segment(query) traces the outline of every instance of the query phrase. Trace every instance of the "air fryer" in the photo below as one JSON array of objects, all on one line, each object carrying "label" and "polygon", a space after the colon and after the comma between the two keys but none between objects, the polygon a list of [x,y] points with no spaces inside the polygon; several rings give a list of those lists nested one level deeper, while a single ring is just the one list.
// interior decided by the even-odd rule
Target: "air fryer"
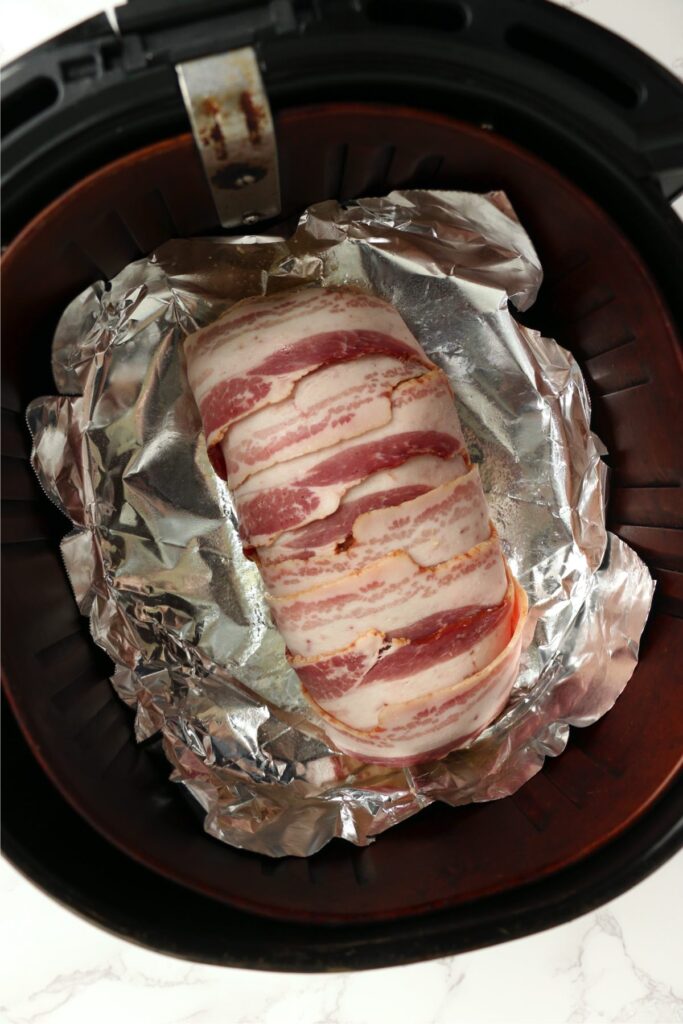
[{"label": "air fryer", "polygon": [[[683,87],[643,53],[578,17],[541,0],[282,0],[276,3],[140,0],[117,9],[115,29],[103,15],[71,31],[7,68],[3,101],[4,344],[3,349],[3,654],[5,695],[4,845],[8,858],[49,893],[99,924],[162,951],[222,964],[304,970],[380,966],[470,949],[556,924],[617,895],[681,846],[683,728],[679,685],[683,660],[682,427],[683,230],[668,203],[683,185]],[[61,310],[88,284],[113,275],[169,238],[219,232],[216,211],[185,111],[175,69],[183,61],[253,45],[275,120],[283,216],[251,229],[281,233],[313,201],[385,194],[393,188],[504,189],[536,245],[546,274],[540,298],[524,319],[570,348],[581,364],[593,401],[593,426],[609,448],[609,527],[641,553],[658,583],[636,673],[612,711],[592,728],[573,730],[567,750],[509,799],[461,808],[434,806],[360,850],[336,840],[313,858],[273,860],[226,847],[203,833],[199,811],[168,778],[169,768],[156,743],[135,746],[130,711],[116,699],[108,680],[113,666],[93,642],[72,597],[58,549],[69,524],[45,499],[31,471],[24,411],[31,398],[52,391],[50,341]]]}]

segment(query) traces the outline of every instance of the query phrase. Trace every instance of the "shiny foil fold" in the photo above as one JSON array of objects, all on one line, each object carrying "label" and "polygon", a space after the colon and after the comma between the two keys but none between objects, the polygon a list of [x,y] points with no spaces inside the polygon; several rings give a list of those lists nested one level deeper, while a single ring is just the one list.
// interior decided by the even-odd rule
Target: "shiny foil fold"
[{"label": "shiny foil fold", "polygon": [[[174,240],[73,300],[59,323],[52,352],[58,396],[34,400],[27,413],[34,440],[33,464],[44,489],[76,527],[62,543],[64,561],[80,608],[90,619],[93,638],[117,663],[112,681],[117,694],[135,710],[138,741],[160,731],[173,775],[202,804],[207,832],[230,844],[272,856],[312,854],[336,835],[360,845],[437,799],[453,805],[508,796],[565,747],[570,725],[589,725],[610,709],[634,670],[654,586],[645,566],[629,547],[606,531],[603,448],[590,430],[590,403],[579,368],[569,352],[515,322],[507,302],[526,310],[534,301],[543,276],[536,253],[504,194],[412,191],[340,205],[329,201],[308,209],[289,241],[263,237]],[[307,708],[268,612],[258,571],[242,554],[230,494],[209,466],[198,413],[186,382],[182,340],[240,298],[307,282],[362,287],[393,303],[430,356],[451,378],[472,459],[479,464],[491,511],[512,569],[529,595],[528,644],[510,703],[498,720],[470,747],[414,769],[395,769],[362,764],[332,749]]]}]

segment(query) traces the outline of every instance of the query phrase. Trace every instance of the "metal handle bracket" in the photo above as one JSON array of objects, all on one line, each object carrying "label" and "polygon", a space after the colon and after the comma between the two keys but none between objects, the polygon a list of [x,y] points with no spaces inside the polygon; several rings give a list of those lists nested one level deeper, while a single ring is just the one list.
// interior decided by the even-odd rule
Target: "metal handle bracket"
[{"label": "metal handle bracket", "polygon": [[220,222],[225,228],[251,224],[279,215],[281,208],[277,153],[272,115],[253,47],[247,47],[230,52],[177,64],[176,71],[195,140],[213,196]]}]

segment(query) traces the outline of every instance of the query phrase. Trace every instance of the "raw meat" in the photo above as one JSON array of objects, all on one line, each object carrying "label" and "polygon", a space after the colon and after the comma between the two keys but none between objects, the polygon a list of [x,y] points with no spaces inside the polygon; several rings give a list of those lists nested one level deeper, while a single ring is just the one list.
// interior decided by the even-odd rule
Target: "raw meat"
[{"label": "raw meat", "polygon": [[429,360],[396,311],[385,301],[347,289],[307,287],[240,302],[215,323],[187,340],[188,377],[199,406],[212,462],[231,488],[246,551],[260,566],[273,616],[287,646],[288,657],[328,736],[340,749],[363,760],[400,766],[438,757],[474,739],[503,709],[517,674],[527,611],[526,595],[510,573],[489,514],[478,471],[469,461],[450,385],[443,372]]},{"label": "raw meat", "polygon": [[337,364],[317,370],[302,379],[296,386],[289,401],[267,406],[231,427],[222,442],[229,487],[235,488],[259,471],[281,462],[329,447],[344,440],[364,434],[389,422],[392,414],[391,395],[395,385],[425,372],[418,363],[383,357],[362,357],[349,364]]},{"label": "raw meat", "polygon": [[271,565],[262,565],[262,575],[269,590],[280,595],[292,593],[331,582],[338,578],[356,572],[390,552],[404,550],[419,566],[433,566],[465,552],[485,539],[490,531],[486,506],[477,469],[473,468],[469,473],[395,505],[382,506],[357,514],[346,535],[338,541],[325,556],[319,550],[314,558],[293,558]]},{"label": "raw meat", "polygon": [[391,396],[391,417],[388,423],[359,437],[344,441],[325,449],[277,464],[256,474],[235,490],[234,499],[243,537],[246,543],[255,547],[270,545],[282,532],[300,527],[314,520],[323,519],[336,511],[344,494],[352,487],[379,470],[394,468],[415,455],[434,455],[447,458],[464,451],[464,440],[448,382],[441,371],[436,370],[395,386]]},{"label": "raw meat", "polygon": [[305,288],[246,300],[233,306],[218,320],[190,337],[185,345],[190,385],[200,410],[209,449],[218,442],[233,423],[268,404],[279,402],[290,394],[298,380],[319,367],[339,363],[369,355],[386,355],[420,362],[429,369],[433,366],[396,312],[389,304],[370,296],[349,290]]},{"label": "raw meat", "polygon": [[527,597],[521,586],[513,581],[515,596],[512,617],[512,635],[507,643],[485,667],[464,679],[407,701],[385,705],[379,715],[379,724],[376,729],[355,730],[318,706],[318,712],[324,720],[327,734],[342,750],[362,760],[400,767],[438,758],[476,738],[502,711],[507,702],[518,672],[527,610]]},{"label": "raw meat", "polygon": [[494,536],[470,551],[429,568],[423,568],[401,549],[335,582],[291,595],[271,598],[271,609],[289,650],[296,654],[315,655],[347,646],[355,637],[372,629],[400,635],[418,623],[456,610],[494,606],[502,602],[506,588],[505,568],[498,539]]},{"label": "raw meat", "polygon": [[285,532],[270,546],[258,549],[258,558],[265,579],[267,566],[292,558],[301,559],[332,554],[346,541],[357,518],[363,513],[399,505],[465,473],[468,465],[461,454],[447,459],[436,456],[415,456],[393,469],[374,473],[362,483],[346,492],[337,511],[323,520],[313,522],[297,530]]}]

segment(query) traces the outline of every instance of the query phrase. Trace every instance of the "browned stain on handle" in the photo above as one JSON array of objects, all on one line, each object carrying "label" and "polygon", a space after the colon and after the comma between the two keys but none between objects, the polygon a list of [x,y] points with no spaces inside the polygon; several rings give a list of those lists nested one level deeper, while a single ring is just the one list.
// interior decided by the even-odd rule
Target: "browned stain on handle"
[{"label": "browned stain on handle", "polygon": [[227,145],[219,119],[220,105],[214,97],[207,97],[202,101],[201,112],[205,117],[212,119],[212,123],[201,128],[199,136],[203,146],[213,145],[216,159],[221,162],[226,161],[228,157]]},{"label": "browned stain on handle", "polygon": [[255,103],[252,95],[249,90],[244,90],[240,93],[239,100],[239,106],[244,116],[250,140],[253,145],[258,145],[262,142],[261,126],[265,113],[262,107]]}]

